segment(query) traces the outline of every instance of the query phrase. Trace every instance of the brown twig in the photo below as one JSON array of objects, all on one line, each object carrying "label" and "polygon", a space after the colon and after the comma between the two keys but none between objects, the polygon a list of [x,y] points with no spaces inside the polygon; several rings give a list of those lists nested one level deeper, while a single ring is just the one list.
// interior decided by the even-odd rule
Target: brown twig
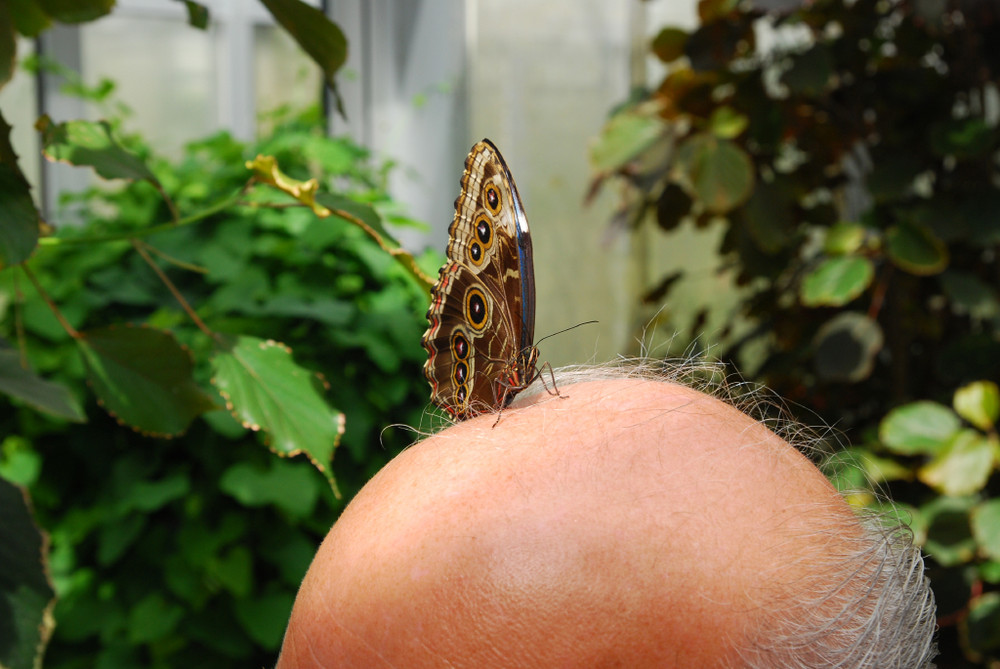
[{"label": "brown twig", "polygon": [[147,252],[147,245],[139,239],[132,239],[131,242],[133,246],[143,259],[153,270],[179,303],[182,308],[188,315],[200,330],[210,337],[215,337],[214,332],[204,323],[185,299],[173,283],[156,263],[155,263]]},{"label": "brown twig", "polygon": [[27,264],[22,264],[21,269],[31,282],[39,294],[49,307],[60,324],[64,329],[72,338],[77,339],[81,337],[80,333],[72,327],[61,313],[58,308],[50,297],[45,291]]}]

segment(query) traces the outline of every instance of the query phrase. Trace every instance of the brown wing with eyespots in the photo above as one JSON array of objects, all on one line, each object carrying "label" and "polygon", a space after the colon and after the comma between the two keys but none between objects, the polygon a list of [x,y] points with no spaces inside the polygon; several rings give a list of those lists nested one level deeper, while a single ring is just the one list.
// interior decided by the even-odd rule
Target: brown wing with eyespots
[{"label": "brown wing with eyespots", "polygon": [[430,325],[421,342],[430,355],[423,369],[431,385],[431,400],[459,419],[504,406],[525,383],[523,341],[531,342],[533,323],[533,297],[529,319],[524,318],[524,273],[531,273],[531,250],[526,221],[516,188],[501,155],[487,139],[475,145],[466,160],[461,192],[455,203],[456,213],[449,231],[448,262],[441,268],[427,315]]}]

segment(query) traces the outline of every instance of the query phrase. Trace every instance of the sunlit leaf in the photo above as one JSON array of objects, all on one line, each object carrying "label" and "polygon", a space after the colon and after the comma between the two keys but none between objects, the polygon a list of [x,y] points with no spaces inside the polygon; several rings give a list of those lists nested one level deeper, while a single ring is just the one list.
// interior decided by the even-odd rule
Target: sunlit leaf
[{"label": "sunlit leaf", "polygon": [[869,258],[854,256],[842,256],[826,259],[804,278],[800,291],[800,298],[803,304],[810,307],[821,306],[841,306],[855,299],[868,288],[874,276],[874,266]]},{"label": "sunlit leaf", "polygon": [[700,133],[687,138],[678,148],[678,165],[684,172],[694,192],[707,211],[714,213],[725,213],[746,201],[753,189],[754,181],[753,163],[745,151],[730,141],[720,139],[708,133]]},{"label": "sunlit leaf", "polygon": [[593,168],[600,172],[615,170],[628,162],[655,142],[666,130],[665,124],[654,114],[641,108],[631,108],[613,116],[604,127],[595,143],[590,148],[590,161]]},{"label": "sunlit leaf", "polygon": [[982,503],[973,509],[971,516],[971,525],[974,536],[981,550],[989,557],[995,560],[1000,560],[1000,499],[993,499]]},{"label": "sunlit leaf", "polygon": [[668,27],[660,31],[652,42],[651,49],[656,56],[665,63],[669,63],[681,57],[684,53],[684,45],[688,37],[688,33],[681,29],[673,27]]},{"label": "sunlit leaf", "polygon": [[47,573],[48,540],[35,523],[26,491],[0,477],[0,611],[4,611],[0,628],[0,666],[12,669],[32,669],[41,666],[41,655],[54,627],[51,610],[56,596]]},{"label": "sunlit leaf", "polygon": [[710,132],[721,139],[732,139],[740,135],[746,128],[750,120],[744,115],[727,106],[722,106],[715,109],[709,119],[708,126]]},{"label": "sunlit leaf", "polygon": [[45,13],[57,21],[65,23],[80,23],[94,20],[110,13],[115,4],[115,0],[37,0],[38,4]]},{"label": "sunlit leaf", "polygon": [[877,354],[883,349],[884,337],[881,329],[877,322],[865,315],[854,312],[839,313],[818,330],[814,340],[814,365],[817,373],[823,380],[839,382],[855,382],[866,378],[871,374]]},{"label": "sunlit leaf", "polygon": [[881,422],[879,428],[879,440],[894,452],[905,455],[924,454],[937,454],[943,451],[960,430],[961,424],[957,415],[949,408],[938,403],[924,400],[904,405],[889,412]]},{"label": "sunlit leaf", "polygon": [[276,342],[241,336],[216,354],[212,361],[215,377],[213,381],[227,401],[227,408],[249,429],[262,431],[267,435],[271,448],[280,455],[289,456],[304,453],[326,477],[338,495],[331,468],[332,459],[344,428],[344,414],[331,408],[324,399],[325,383],[318,375],[297,365],[288,348]]},{"label": "sunlit leaf", "polygon": [[50,159],[75,165],[92,167],[104,179],[114,179],[145,180],[155,184],[158,183],[154,174],[139,157],[126,150],[113,138],[110,125],[105,121],[95,122],[78,120],[61,123],[53,123],[47,116],[43,116],[36,125],[42,134],[45,155]]},{"label": "sunlit leaf", "polygon": [[957,389],[953,398],[953,407],[960,416],[981,430],[986,431],[993,427],[1000,416],[1000,389],[993,381],[977,381]]},{"label": "sunlit leaf", "polygon": [[863,245],[866,233],[862,225],[850,222],[840,222],[830,227],[826,232],[823,249],[828,255],[848,255],[856,252]]},{"label": "sunlit leaf", "polygon": [[925,226],[919,224],[903,222],[890,228],[886,234],[886,250],[892,262],[908,273],[922,276],[940,273],[947,267],[949,259],[948,249],[944,243],[939,239]]},{"label": "sunlit leaf", "polygon": [[995,446],[988,438],[973,430],[967,429],[956,433],[944,448],[927,464],[918,470],[918,478],[926,484],[945,495],[956,496],[968,495],[982,490],[993,469]]},{"label": "sunlit leaf", "polygon": [[77,341],[86,364],[88,381],[102,406],[120,422],[140,432],[158,436],[175,436],[184,432],[195,417],[215,406],[213,400],[192,380],[193,363],[189,352],[168,332],[145,327],[110,326],[105,328],[81,333]]},{"label": "sunlit leaf", "polygon": [[335,75],[347,60],[347,41],[341,29],[327,17],[323,11],[306,4],[300,0],[261,0],[279,24],[283,26],[302,48],[319,66],[323,72],[325,82],[333,94],[338,111],[344,116],[343,103],[335,82]]},{"label": "sunlit leaf", "polygon": [[46,380],[22,366],[18,352],[11,350],[0,350],[0,391],[28,404],[36,409],[70,421],[83,422],[86,418],[77,400],[65,386]]}]

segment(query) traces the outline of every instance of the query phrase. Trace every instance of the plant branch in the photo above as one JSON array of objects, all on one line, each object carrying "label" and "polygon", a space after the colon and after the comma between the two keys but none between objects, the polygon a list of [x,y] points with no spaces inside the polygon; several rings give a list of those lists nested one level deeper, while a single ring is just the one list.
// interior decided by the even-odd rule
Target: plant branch
[{"label": "plant branch", "polygon": [[21,269],[35,288],[36,290],[52,311],[57,320],[64,329],[73,339],[80,339],[80,333],[72,327],[61,313],[51,298],[43,288],[27,264],[22,264]]},{"label": "plant branch", "polygon": [[203,322],[166,274],[162,270],[152,259],[146,250],[149,247],[141,239],[132,239],[131,242],[133,246],[143,259],[153,270],[179,303],[182,308],[188,315],[200,330],[210,337],[215,337],[215,333]]}]

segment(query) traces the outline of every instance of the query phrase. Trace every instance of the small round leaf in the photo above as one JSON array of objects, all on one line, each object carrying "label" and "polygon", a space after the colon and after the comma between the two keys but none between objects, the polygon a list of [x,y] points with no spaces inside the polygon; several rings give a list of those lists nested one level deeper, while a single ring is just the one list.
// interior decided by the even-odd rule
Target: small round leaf
[{"label": "small round leaf", "polygon": [[925,276],[939,273],[947,267],[949,259],[947,247],[924,225],[904,222],[890,228],[886,235],[886,250],[893,263],[908,273],[920,276]]},{"label": "small round leaf", "polygon": [[956,434],[949,442],[944,450],[918,471],[919,479],[942,494],[953,496],[969,495],[982,490],[993,469],[994,447],[986,437],[972,429],[965,429]]},{"label": "small round leaf", "polygon": [[746,201],[753,189],[754,181],[753,163],[745,151],[730,141],[721,139],[705,132],[688,137],[678,148],[678,165],[685,172],[694,192],[709,213],[725,213]]},{"label": "small round leaf", "polygon": [[823,251],[829,255],[846,255],[854,253],[863,245],[865,237],[865,228],[858,223],[840,222],[828,229],[825,237]]},{"label": "small round leaf", "polygon": [[893,409],[882,420],[879,427],[879,440],[894,452],[905,455],[924,454],[937,454],[944,450],[960,429],[961,424],[957,415],[946,406],[931,401],[918,401]]},{"label": "small round leaf", "polygon": [[805,306],[841,306],[855,299],[870,285],[874,276],[874,266],[868,258],[853,256],[843,256],[826,259],[804,279],[800,291],[800,299]]},{"label": "small round leaf", "polygon": [[879,324],[863,314],[852,312],[845,312],[836,316],[821,327],[814,340],[814,363],[817,374],[825,381],[842,382],[854,382],[867,378],[873,369],[876,356],[883,346],[884,338]]},{"label": "small round leaf", "polygon": [[953,407],[960,416],[981,430],[986,431],[992,428],[1000,415],[1000,390],[995,382],[989,381],[978,381],[959,388],[955,393],[953,399]]},{"label": "small round leaf", "polygon": [[684,46],[687,40],[688,34],[686,31],[675,27],[667,27],[662,30],[654,39],[651,46],[652,51],[662,62],[669,63],[679,58],[684,55]]}]

